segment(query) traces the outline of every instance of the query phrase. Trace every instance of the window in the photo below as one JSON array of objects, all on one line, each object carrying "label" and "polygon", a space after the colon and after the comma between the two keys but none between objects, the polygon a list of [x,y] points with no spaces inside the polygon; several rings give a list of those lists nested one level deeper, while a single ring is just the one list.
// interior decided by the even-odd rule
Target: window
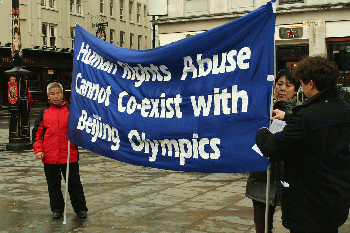
[{"label": "window", "polygon": [[75,0],[70,0],[70,12],[73,13],[75,12],[75,3],[74,5]]},{"label": "window", "polygon": [[50,8],[54,8],[55,6],[55,0],[49,0],[49,6]]},{"label": "window", "polygon": [[51,25],[50,24],[49,30],[50,28],[50,47],[56,46],[55,41],[56,37],[55,39],[55,26]]},{"label": "window", "polygon": [[147,42],[148,38],[149,37],[145,36],[145,44],[144,49],[147,49]]},{"label": "window", "polygon": [[100,13],[103,14],[104,12],[104,8],[103,10],[104,6],[104,0],[100,0]]},{"label": "window", "polygon": [[125,41],[125,32],[121,31],[120,34],[120,47],[124,47]]},{"label": "window", "polygon": [[43,42],[43,46],[47,46],[47,24],[42,24],[42,28]]},{"label": "window", "polygon": [[129,21],[132,22],[133,22],[133,14],[132,16],[133,12],[133,1],[131,0],[129,0]]},{"label": "window", "polygon": [[74,50],[75,36],[75,27],[71,27],[70,30],[70,37],[72,44],[72,46],[71,46]]},{"label": "window", "polygon": [[137,23],[140,24],[141,20],[141,4],[139,3],[137,3]]},{"label": "window", "polygon": [[120,0],[120,20],[123,20],[124,10],[124,0]]},{"label": "window", "polygon": [[81,11],[82,8],[81,7],[81,0],[70,0],[70,12],[73,13],[79,14],[83,13]]},{"label": "window", "polygon": [[300,3],[304,3],[304,0],[279,0],[279,4],[289,4]]},{"label": "window", "polygon": [[81,0],[76,0],[76,13],[78,14],[82,14],[82,10],[80,9],[82,9],[81,5],[82,7]]},{"label": "window", "polygon": [[43,44],[43,46],[53,47],[56,46],[56,27],[55,25],[51,25],[46,23],[43,23],[42,26]]},{"label": "window", "polygon": [[139,35],[138,38],[138,50],[141,50],[142,49],[141,45],[142,47],[142,35]]},{"label": "window", "polygon": [[133,49],[134,47],[134,34],[131,33],[130,36],[130,49]]},{"label": "window", "polygon": [[110,16],[113,16],[114,14],[113,6],[114,4],[113,5],[114,0],[110,0]]},{"label": "window", "polygon": [[110,29],[110,43],[113,44],[114,44],[115,30],[114,29]]},{"label": "window", "polygon": [[45,7],[54,8],[55,8],[55,0],[41,0],[41,6]]},{"label": "window", "polygon": [[147,7],[148,6],[144,5],[144,17],[146,18],[148,14],[147,11]]}]

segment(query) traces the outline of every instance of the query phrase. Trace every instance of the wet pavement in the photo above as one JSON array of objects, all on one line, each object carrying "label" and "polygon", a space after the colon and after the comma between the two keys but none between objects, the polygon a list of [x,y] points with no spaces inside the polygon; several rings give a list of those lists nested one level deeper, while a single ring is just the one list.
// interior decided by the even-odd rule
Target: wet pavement
[{"label": "wet pavement", "polygon": [[[0,116],[0,233],[34,232],[38,233],[55,232],[110,232],[135,233],[184,232],[188,233],[211,232],[226,232],[249,233],[255,232],[253,217],[252,201],[244,196],[247,177],[247,173],[231,174],[210,174],[169,171],[152,168],[139,167],[109,159],[83,149],[80,150],[80,172],[89,211],[87,220],[81,220],[77,218],[69,202],[67,206],[67,213],[66,224],[63,224],[63,218],[58,220],[52,219],[52,214],[49,208],[49,200],[42,162],[36,159],[32,151],[6,151],[5,147],[8,142],[8,118],[5,113]],[[283,233],[290,232],[281,225],[281,212],[279,207],[274,217],[275,233]],[[350,232],[350,218],[340,229],[340,233]],[[31,112],[31,127],[35,115],[35,111]],[[65,193],[65,186],[62,181],[62,189]]]}]

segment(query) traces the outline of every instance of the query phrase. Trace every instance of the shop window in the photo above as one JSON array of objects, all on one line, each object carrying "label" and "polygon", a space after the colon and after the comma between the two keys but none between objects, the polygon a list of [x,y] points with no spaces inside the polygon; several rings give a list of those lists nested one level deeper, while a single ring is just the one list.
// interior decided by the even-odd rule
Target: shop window
[{"label": "shop window", "polygon": [[336,41],[339,39],[332,40],[334,39],[327,39],[327,51],[329,58],[337,64],[340,74],[340,76],[337,83],[341,86],[346,87],[349,91],[350,89],[350,38],[342,38],[343,41]]},{"label": "shop window", "polygon": [[290,68],[292,69],[295,65],[295,64],[301,60],[309,54],[309,45],[307,44],[302,44],[298,45],[281,45],[277,46],[276,51],[276,70],[277,72],[282,69],[286,68]]}]

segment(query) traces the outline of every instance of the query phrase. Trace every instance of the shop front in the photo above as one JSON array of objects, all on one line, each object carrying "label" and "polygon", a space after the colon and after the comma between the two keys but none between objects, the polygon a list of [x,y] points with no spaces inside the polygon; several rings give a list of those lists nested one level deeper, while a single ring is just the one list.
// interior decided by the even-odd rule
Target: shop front
[{"label": "shop front", "polygon": [[341,76],[339,77],[338,84],[350,91],[350,37],[345,37],[343,38],[327,38],[326,43],[327,41],[327,52],[330,59],[336,62],[337,65]]},{"label": "shop front", "polygon": [[284,68],[293,69],[296,63],[300,61],[303,58],[309,55],[310,48],[309,47],[309,38],[308,27],[304,24],[295,24],[293,25],[280,25],[276,26],[275,40],[276,46],[275,54],[276,58],[275,60],[276,64],[276,72]]},{"label": "shop front", "polygon": [[[46,86],[51,82],[59,82],[64,86],[65,92],[65,98],[69,100],[70,96],[70,89],[72,77],[73,59],[73,54],[55,51],[31,50],[23,49],[22,68],[31,72],[28,77],[28,85],[33,98],[34,103],[42,103],[47,100],[46,91]],[[1,81],[0,86],[0,101],[1,107],[8,107],[8,77],[5,71],[12,69],[13,65],[10,52],[10,48],[0,48],[0,77]]]}]

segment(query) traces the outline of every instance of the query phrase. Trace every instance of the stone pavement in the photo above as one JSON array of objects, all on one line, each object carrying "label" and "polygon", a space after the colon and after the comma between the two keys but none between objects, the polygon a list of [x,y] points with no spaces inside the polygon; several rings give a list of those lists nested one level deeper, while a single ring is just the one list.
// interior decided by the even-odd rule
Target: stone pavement
[{"label": "stone pavement", "polygon": [[[54,220],[49,209],[49,200],[42,162],[36,159],[32,151],[6,151],[5,147],[8,142],[8,119],[0,116],[0,233],[39,232],[106,232],[137,233],[184,232],[188,233],[213,232],[255,233],[253,218],[252,201],[244,196],[247,173],[237,174],[211,174],[180,172],[171,171],[135,166],[112,160],[86,150],[81,150],[80,161],[80,171],[89,210],[87,220],[78,220],[69,202],[67,209],[67,222],[63,225],[63,219]],[[281,212],[279,208],[275,216],[275,233],[283,233],[288,232],[281,224]],[[350,220],[340,229],[340,233],[350,232]],[[65,184],[61,186],[65,193]]]}]

